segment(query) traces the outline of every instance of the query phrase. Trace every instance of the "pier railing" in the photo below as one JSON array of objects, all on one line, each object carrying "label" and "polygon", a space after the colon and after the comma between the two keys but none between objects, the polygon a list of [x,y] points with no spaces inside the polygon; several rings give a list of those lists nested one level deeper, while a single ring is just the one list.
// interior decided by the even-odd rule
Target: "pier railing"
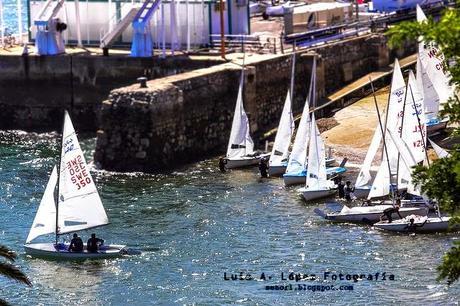
[{"label": "pier railing", "polygon": [[265,35],[258,33],[260,34],[242,35],[224,35],[224,42],[222,42],[221,35],[219,34],[210,34],[210,42],[211,48],[216,49],[220,49],[223,43],[224,43],[227,52],[241,52],[268,53],[275,54],[281,50],[281,39],[273,35]]}]

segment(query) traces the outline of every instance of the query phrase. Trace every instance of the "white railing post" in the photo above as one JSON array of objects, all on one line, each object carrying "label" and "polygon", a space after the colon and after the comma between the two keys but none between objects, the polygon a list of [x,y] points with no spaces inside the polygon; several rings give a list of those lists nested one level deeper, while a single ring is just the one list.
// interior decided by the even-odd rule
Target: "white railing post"
[{"label": "white railing post", "polygon": [[75,12],[76,22],[77,40],[77,45],[78,47],[82,47],[81,29],[80,16],[79,4],[79,0],[74,0],[75,4]]},{"label": "white railing post", "polygon": [[21,0],[17,0],[17,7],[18,21],[19,43],[22,43],[22,34],[23,30],[22,23],[22,5]]}]

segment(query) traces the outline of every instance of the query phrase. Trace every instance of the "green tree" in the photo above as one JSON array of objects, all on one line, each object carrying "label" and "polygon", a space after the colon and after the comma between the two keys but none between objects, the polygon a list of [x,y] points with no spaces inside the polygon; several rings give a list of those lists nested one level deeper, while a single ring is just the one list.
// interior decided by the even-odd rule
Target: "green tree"
[{"label": "green tree", "polygon": [[[25,284],[29,286],[33,286],[30,281],[24,273],[15,266],[8,262],[0,261],[0,275],[1,275]],[[11,262],[14,262],[16,258],[16,254],[4,246],[0,245],[0,256],[6,259]],[[0,305],[8,305],[4,300],[0,299]]]},{"label": "green tree", "polygon": [[[418,41],[421,37],[425,43],[433,43],[445,54],[445,68],[450,72],[452,79],[452,84],[459,88],[460,82],[460,10],[451,8],[444,11],[439,21],[434,21],[431,17],[424,23],[412,22],[403,22],[392,28],[388,32],[390,46],[399,46],[408,41]],[[415,170],[413,176],[415,183],[421,186],[422,191],[429,197],[437,201],[442,211],[449,213],[452,217],[451,225],[460,224],[460,153],[457,147],[448,158],[435,160],[429,167],[418,166]],[[443,257],[442,264],[438,267],[439,275],[438,280],[446,279],[449,285],[458,280],[460,276],[460,242],[455,242],[451,249]],[[448,116],[450,120],[457,127],[453,133],[460,134],[460,101],[456,94],[445,106],[440,116]]]}]

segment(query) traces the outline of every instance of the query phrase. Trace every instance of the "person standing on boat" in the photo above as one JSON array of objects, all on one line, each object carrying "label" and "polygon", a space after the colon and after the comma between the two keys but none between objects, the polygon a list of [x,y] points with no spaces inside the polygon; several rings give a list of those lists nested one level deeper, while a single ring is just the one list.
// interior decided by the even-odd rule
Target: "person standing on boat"
[{"label": "person standing on boat", "polygon": [[346,185],[344,189],[345,197],[345,198],[347,202],[351,202],[354,197],[353,191],[354,193],[354,187],[352,186],[350,181],[346,181]]},{"label": "person standing on boat", "polygon": [[402,217],[399,212],[399,209],[401,204],[401,200],[399,199],[397,199],[394,207],[391,207],[384,210],[382,216],[381,214],[380,220],[381,222],[383,217],[386,217],[388,221],[388,223],[392,223],[393,220],[392,215],[393,213],[397,213],[400,219],[402,219]]},{"label": "person standing on boat", "polygon": [[87,251],[92,253],[96,253],[98,251],[100,244],[101,246],[104,242],[104,240],[97,238],[95,233],[92,233],[90,239],[88,239],[87,244]]},{"label": "person standing on boat", "polygon": [[261,158],[259,164],[259,170],[262,178],[267,178],[268,176],[268,171],[267,173],[268,168],[268,164],[267,166],[268,160],[265,158]]},{"label": "person standing on boat", "polygon": [[342,178],[337,178],[336,181],[336,183],[338,187],[338,192],[339,198],[343,199],[344,197],[345,199],[345,185],[344,185],[342,180],[340,179]]},{"label": "person standing on boat", "polygon": [[70,252],[82,252],[83,250],[83,242],[81,238],[76,234],[78,233],[74,233],[73,236],[73,238],[70,243],[68,250]]}]

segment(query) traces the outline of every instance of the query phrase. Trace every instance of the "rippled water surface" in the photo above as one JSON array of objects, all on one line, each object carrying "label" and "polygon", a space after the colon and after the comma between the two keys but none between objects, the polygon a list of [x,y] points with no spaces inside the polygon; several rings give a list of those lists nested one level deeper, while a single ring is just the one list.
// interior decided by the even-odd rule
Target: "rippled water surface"
[{"label": "rippled water surface", "polygon": [[[280,179],[260,180],[256,169],[221,173],[216,168],[216,160],[209,160],[194,164],[167,175],[117,174],[100,171],[93,173],[111,224],[96,231],[107,242],[123,244],[142,251],[141,255],[107,261],[77,263],[47,261],[25,257],[22,247],[57,155],[57,134],[1,134],[0,154],[0,243],[10,247],[20,254],[17,263],[32,280],[34,286],[30,288],[0,277],[1,297],[17,305],[54,304],[114,305],[188,304],[207,305],[230,304],[262,305],[283,304],[389,304],[456,304],[460,294],[459,284],[449,288],[436,282],[436,268],[442,256],[459,234],[406,236],[382,233],[366,226],[328,224],[312,213],[315,205],[306,205],[295,192],[295,188],[285,190]],[[281,281],[281,272],[294,272],[320,275],[320,281],[303,281],[298,283],[310,285],[353,285],[354,291],[338,291],[318,292],[265,290],[265,285],[288,284],[296,285],[296,281]],[[347,274],[372,274],[385,272],[396,276],[394,281],[388,280],[351,282],[323,281],[322,275],[325,271]],[[259,278],[263,271],[267,276],[267,281],[225,281],[223,275],[243,271]],[[94,148],[95,139],[91,137],[81,140],[89,161]],[[42,241],[53,241],[50,237],[43,237]],[[90,234],[82,232],[84,240]]]}]

